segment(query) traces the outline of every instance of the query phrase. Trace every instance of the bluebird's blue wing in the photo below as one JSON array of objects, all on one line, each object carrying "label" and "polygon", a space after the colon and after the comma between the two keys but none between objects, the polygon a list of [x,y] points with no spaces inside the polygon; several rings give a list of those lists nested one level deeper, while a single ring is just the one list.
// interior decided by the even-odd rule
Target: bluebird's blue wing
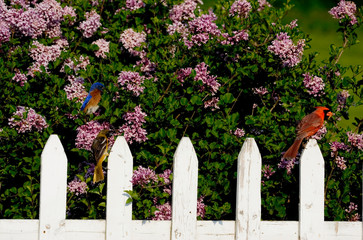
[{"label": "bluebird's blue wing", "polygon": [[83,109],[85,108],[92,97],[91,94],[88,94],[88,95],[85,100],[81,108],[81,110],[85,110]]}]

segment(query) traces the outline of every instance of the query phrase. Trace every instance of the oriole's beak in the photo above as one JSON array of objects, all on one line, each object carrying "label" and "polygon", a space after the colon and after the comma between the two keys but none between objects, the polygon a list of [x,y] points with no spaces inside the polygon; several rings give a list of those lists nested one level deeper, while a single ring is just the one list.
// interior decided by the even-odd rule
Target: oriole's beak
[{"label": "oriole's beak", "polygon": [[333,115],[334,114],[330,111],[326,114],[328,117],[329,120]]}]

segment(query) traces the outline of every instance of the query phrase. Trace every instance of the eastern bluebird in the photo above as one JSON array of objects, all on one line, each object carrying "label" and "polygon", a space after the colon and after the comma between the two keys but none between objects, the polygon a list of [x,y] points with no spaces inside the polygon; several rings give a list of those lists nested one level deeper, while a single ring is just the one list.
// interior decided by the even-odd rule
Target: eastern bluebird
[{"label": "eastern bluebird", "polygon": [[91,147],[94,157],[96,161],[96,165],[94,170],[93,183],[95,183],[103,180],[104,176],[102,167],[102,163],[104,160],[108,155],[108,145],[109,141],[107,136],[109,132],[109,130],[105,129],[99,132],[96,138],[95,138]]},{"label": "eastern bluebird", "polygon": [[102,83],[96,82],[91,87],[89,93],[84,102],[81,108],[84,112],[88,114],[95,113],[99,107],[98,104],[100,102],[101,98],[101,94],[103,90],[104,86]]}]

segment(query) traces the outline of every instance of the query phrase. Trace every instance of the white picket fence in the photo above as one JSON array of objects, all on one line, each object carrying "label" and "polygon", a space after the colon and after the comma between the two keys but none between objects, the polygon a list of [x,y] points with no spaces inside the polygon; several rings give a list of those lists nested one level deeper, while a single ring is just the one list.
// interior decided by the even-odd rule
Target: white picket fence
[{"label": "white picket fence", "polygon": [[172,198],[172,221],[132,220],[132,204],[125,204],[129,196],[123,191],[132,189],[131,179],[133,170],[132,154],[124,138],[118,137],[108,158],[107,204],[105,220],[66,220],[67,172],[67,159],[62,145],[57,135],[51,135],[41,155],[41,168],[40,207],[39,220],[0,220],[0,240],[113,240],[126,239],[139,240],[152,239],[163,240],[171,239],[186,240],[249,240],[253,239],[272,240],[315,240],[319,239],[332,240],[362,240],[362,222],[330,222],[324,221],[324,161],[316,140],[309,141],[302,155],[300,163],[300,196],[299,221],[261,221],[261,157],[256,143],[253,138],[248,138],[245,142],[238,157],[237,193],[236,216],[235,221],[197,221],[196,215],[197,199],[198,160],[192,144],[189,138],[182,138],[174,156]]}]

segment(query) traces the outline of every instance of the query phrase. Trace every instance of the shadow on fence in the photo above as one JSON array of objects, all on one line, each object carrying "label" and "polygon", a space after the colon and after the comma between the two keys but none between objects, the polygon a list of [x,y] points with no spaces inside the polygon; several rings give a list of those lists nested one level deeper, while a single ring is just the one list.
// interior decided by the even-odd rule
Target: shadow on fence
[{"label": "shadow on fence", "polygon": [[166,221],[132,220],[132,204],[125,204],[129,196],[123,191],[132,189],[131,179],[133,170],[132,154],[124,137],[118,137],[111,151],[108,161],[108,172],[106,210],[106,220],[66,220],[67,174],[67,159],[62,145],[57,135],[50,135],[41,157],[41,179],[39,220],[0,220],[0,240],[59,240],[72,239],[82,240],[151,239],[218,240],[231,239],[245,240],[249,239],[288,240],[322,239],[331,240],[362,240],[362,222],[324,222],[324,160],[316,141],[310,139],[303,152],[300,161],[300,196],[299,221],[261,221],[261,156],[257,145],[254,139],[247,138],[238,156],[237,181],[236,214],[236,221],[197,221],[196,214],[197,208],[198,160],[193,146],[189,138],[182,138],[178,146],[173,159],[172,220]]}]

